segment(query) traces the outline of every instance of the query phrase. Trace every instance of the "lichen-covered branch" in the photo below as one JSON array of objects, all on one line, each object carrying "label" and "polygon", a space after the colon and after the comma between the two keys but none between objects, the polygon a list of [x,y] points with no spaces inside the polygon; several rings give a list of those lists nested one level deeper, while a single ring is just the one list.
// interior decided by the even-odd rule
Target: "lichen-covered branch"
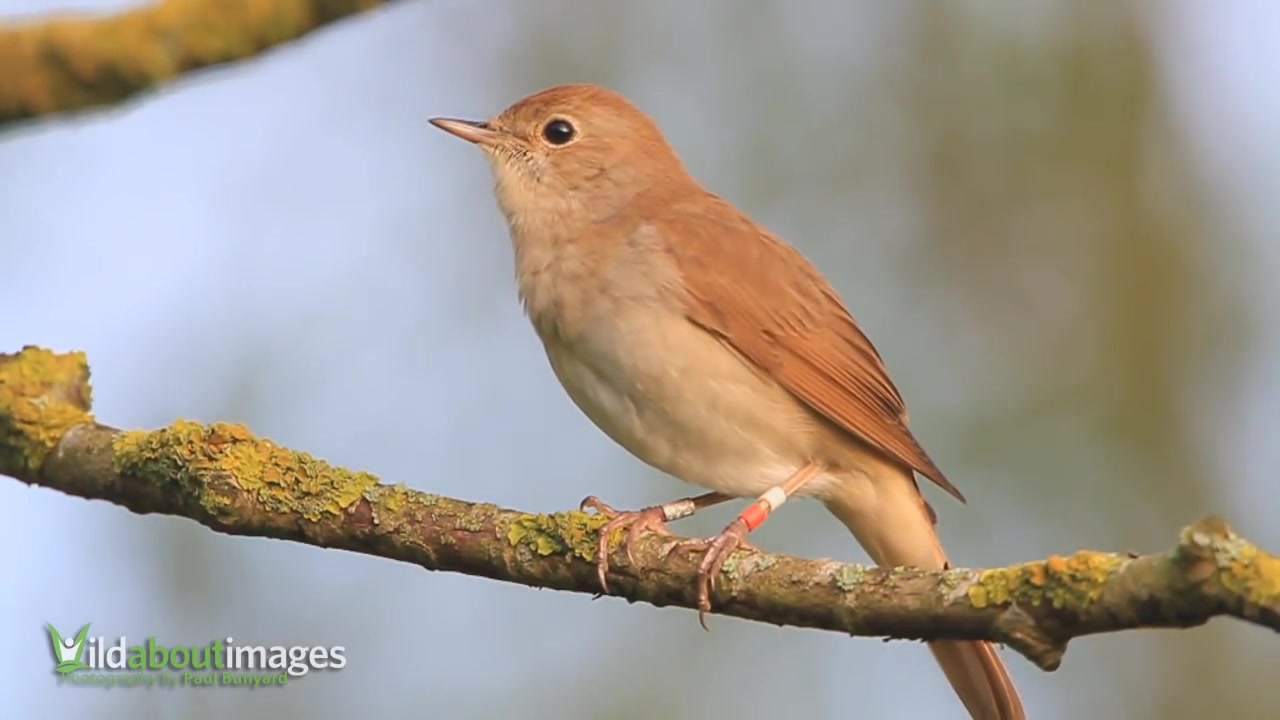
[{"label": "lichen-covered branch", "polygon": [[154,4],[112,15],[65,14],[0,24],[0,126],[27,119],[117,104],[138,94],[158,89],[187,73],[257,56],[262,52],[297,39],[336,20],[385,4],[390,0],[162,0]]},{"label": "lichen-covered branch", "polygon": [[[531,514],[439,496],[381,482],[371,474],[346,470],[256,436],[240,424],[179,422],[155,431],[122,431],[97,424],[89,414],[88,368],[82,353],[60,354],[31,347],[12,355],[0,354],[0,474],[76,496],[105,500],[140,513],[161,513],[189,518],[221,533],[285,539],[409,562],[422,567],[575,592],[598,593],[598,582],[591,558],[603,518],[582,512]],[[1245,541],[1220,520],[1209,517],[1184,528],[1171,551],[1139,557],[1090,551],[1003,568],[947,570],[883,569],[740,550],[726,564],[713,598],[714,612],[776,624],[833,630],[855,635],[915,639],[986,639],[1010,645],[1044,669],[1057,668],[1070,638],[1142,627],[1191,627],[1223,614],[1280,631],[1280,560]],[[637,544],[634,566],[618,551],[611,558],[610,593],[635,601],[694,608],[697,557],[667,552],[674,540],[653,536]]]}]

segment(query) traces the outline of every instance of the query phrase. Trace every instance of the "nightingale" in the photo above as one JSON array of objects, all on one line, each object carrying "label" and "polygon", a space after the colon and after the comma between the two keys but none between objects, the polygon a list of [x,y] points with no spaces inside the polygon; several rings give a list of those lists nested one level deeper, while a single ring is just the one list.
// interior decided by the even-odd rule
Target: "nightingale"
[{"label": "nightingale", "polygon": [[[591,496],[582,504],[607,516],[597,558],[601,584],[606,586],[609,535],[623,527],[626,552],[643,532],[669,533],[665,523],[736,497],[752,501],[719,536],[681,544],[705,549],[698,576],[699,619],[709,608],[714,579],[726,559],[767,516],[792,497],[814,497],[841,521],[877,565],[945,569],[949,563],[934,529],[936,517],[915,479],[918,473],[965,502],[909,431],[906,407],[880,356],[828,281],[800,252],[696,181],[653,120],[624,97],[599,85],[569,84],[536,91],[486,121],[432,118],[432,125],[480,147],[491,165],[497,203],[510,228],[519,298],[562,387],[580,410],[610,438],[650,466],[704,489],[706,493],[635,511],[620,511]],[[982,641],[930,641],[929,647],[971,717],[980,720],[1024,719],[1022,702],[993,645]]]}]

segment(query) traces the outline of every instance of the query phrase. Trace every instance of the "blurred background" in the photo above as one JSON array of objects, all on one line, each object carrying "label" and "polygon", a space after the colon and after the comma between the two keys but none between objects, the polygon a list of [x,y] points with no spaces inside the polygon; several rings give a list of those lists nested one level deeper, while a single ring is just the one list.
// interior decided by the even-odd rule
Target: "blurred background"
[{"label": "blurred background", "polygon": [[[1184,523],[1219,512],[1260,545],[1280,549],[1275,469],[1280,462],[1279,270],[1280,4],[1259,2],[1029,2],[621,3],[407,0],[343,22],[258,59],[180,82],[171,91],[98,114],[44,122],[0,137],[0,350],[31,344],[89,353],[98,417],[118,427],[156,427],[181,418],[242,421],[275,441],[424,490],[535,511],[568,509],[589,493],[626,508],[672,499],[688,489],[632,460],[582,417],[559,388],[515,299],[509,245],[481,153],[427,125],[431,115],[486,118],[528,92],[566,81],[596,81],[620,90],[656,117],[698,178],[801,248],[831,277],[888,362],[926,447],[971,500],[966,508],[928,487],[955,562],[994,566],[1084,548],[1145,552],[1167,549]],[[714,618],[704,634],[690,612],[530,589],[297,544],[220,536],[182,519],[145,516],[0,479],[0,554],[7,583],[0,595],[0,692],[11,717],[220,717],[961,718],[960,709],[924,647]],[[1193,631],[1133,632],[1076,640],[1054,674],[1006,654],[1033,718],[1276,718],[1280,642],[1263,631],[1223,619]],[[225,634],[261,643],[346,645],[349,666],[270,690],[57,689],[43,624],[199,644]],[[815,503],[798,503],[772,519],[754,541],[773,551],[865,561],[844,530]],[[119,2],[0,0],[0,15],[127,7]],[[714,533],[738,507],[679,523],[680,533]]]}]

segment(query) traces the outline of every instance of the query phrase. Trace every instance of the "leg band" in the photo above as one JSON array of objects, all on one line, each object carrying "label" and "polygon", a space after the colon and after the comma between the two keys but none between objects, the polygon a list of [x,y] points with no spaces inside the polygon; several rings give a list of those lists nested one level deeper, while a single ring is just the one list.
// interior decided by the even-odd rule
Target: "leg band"
[{"label": "leg band", "polygon": [[686,498],[680,500],[674,501],[661,506],[664,520],[668,522],[688,517],[694,514],[697,508],[693,498]]}]

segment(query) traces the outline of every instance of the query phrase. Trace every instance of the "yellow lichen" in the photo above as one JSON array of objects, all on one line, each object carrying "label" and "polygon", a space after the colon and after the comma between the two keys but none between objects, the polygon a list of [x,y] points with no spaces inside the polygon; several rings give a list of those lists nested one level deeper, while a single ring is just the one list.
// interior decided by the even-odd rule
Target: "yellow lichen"
[{"label": "yellow lichen", "polygon": [[364,497],[372,503],[377,503],[390,512],[397,513],[403,510],[409,502],[409,496],[407,492],[407,487],[402,484],[391,486],[374,486],[365,490]]},{"label": "yellow lichen", "polygon": [[153,431],[122,432],[113,443],[115,469],[118,473],[159,482],[176,482],[197,497],[203,507],[215,514],[225,510],[241,491],[249,495],[267,511],[293,513],[313,521],[345,511],[379,481],[369,473],[351,471],[331,465],[304,452],[295,452],[252,434],[244,425],[232,423],[215,423],[208,426],[180,419],[169,427]]},{"label": "yellow lichen", "polygon": [[1011,594],[1011,588],[1017,581],[1017,574],[1018,568],[1003,568],[982,571],[979,575],[977,581],[968,589],[968,598],[973,607],[982,608],[992,605],[1003,605],[1008,602]]},{"label": "yellow lichen", "polygon": [[0,28],[0,124],[52,112],[75,110],[115,102],[142,91],[155,89],[192,70],[249,57],[265,49],[303,35],[332,20],[380,5],[382,0],[238,0],[173,0],[151,3],[110,16],[64,14]]},{"label": "yellow lichen", "polygon": [[82,352],[58,354],[45,349],[29,346],[14,355],[0,355],[0,472],[21,476],[37,473],[46,457],[72,426],[94,421],[88,410],[91,400],[87,362]]},{"label": "yellow lichen", "polygon": [[460,514],[455,519],[455,528],[461,530],[472,532],[478,532],[483,530],[487,525],[483,506],[471,509]]},{"label": "yellow lichen", "polygon": [[603,516],[577,511],[549,514],[524,514],[510,524],[507,534],[508,542],[513,546],[526,545],[540,555],[547,556],[554,554],[569,553],[586,560],[594,560],[596,556],[599,530],[608,521]]},{"label": "yellow lichen", "polygon": [[1275,606],[1280,603],[1280,559],[1260,550],[1254,546],[1247,544],[1237,551],[1221,572],[1221,581],[1224,587],[1241,596],[1250,604]]},{"label": "yellow lichen", "polygon": [[1066,558],[1053,556],[1043,561],[1028,563],[1008,568],[983,570],[967,592],[968,601],[976,608],[1005,605],[1013,602],[1038,606],[1047,602],[1056,608],[1069,607],[1085,607],[1099,598],[1108,579],[1123,561],[1114,555],[1089,551],[1082,551]]}]

